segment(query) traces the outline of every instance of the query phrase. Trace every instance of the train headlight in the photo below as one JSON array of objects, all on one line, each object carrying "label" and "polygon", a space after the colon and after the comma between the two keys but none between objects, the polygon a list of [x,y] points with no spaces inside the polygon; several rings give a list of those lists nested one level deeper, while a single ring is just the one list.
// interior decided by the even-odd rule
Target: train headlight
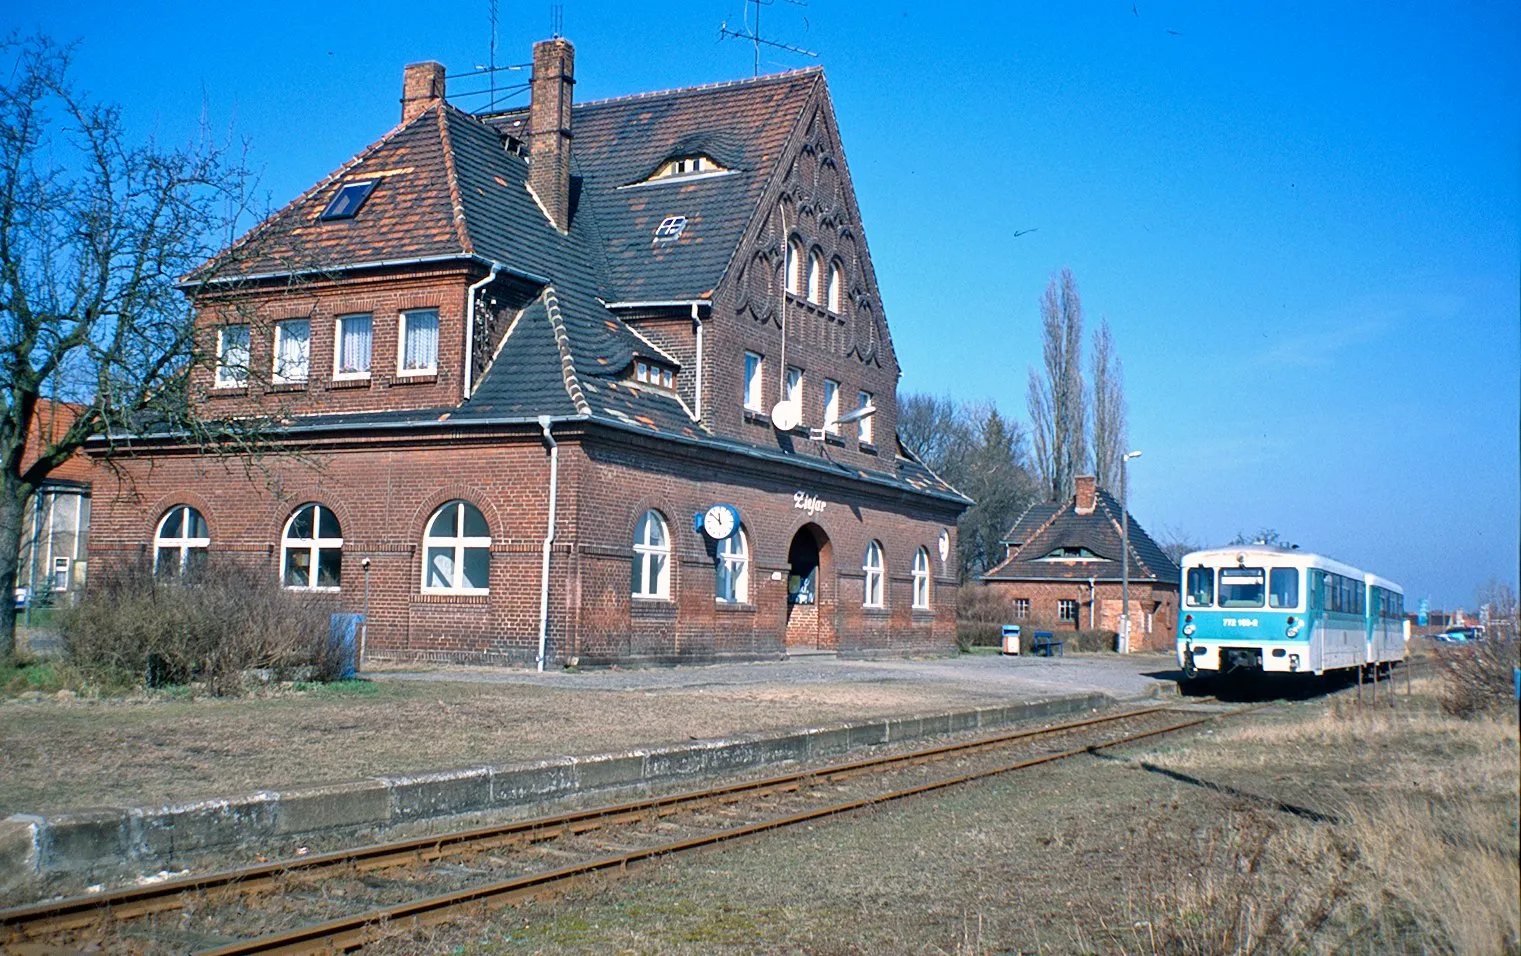
[{"label": "train headlight", "polygon": [[1185,636],[1190,636],[1194,634],[1196,630],[1195,624],[1190,623],[1184,625],[1183,632]]},{"label": "train headlight", "polygon": [[1290,616],[1287,620],[1286,636],[1290,638],[1296,637],[1300,630],[1300,626],[1294,617]]}]

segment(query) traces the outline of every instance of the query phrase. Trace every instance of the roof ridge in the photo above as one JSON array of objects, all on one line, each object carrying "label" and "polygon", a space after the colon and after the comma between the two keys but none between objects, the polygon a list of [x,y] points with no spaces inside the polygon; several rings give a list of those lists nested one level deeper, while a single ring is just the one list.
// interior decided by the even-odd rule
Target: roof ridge
[{"label": "roof ridge", "polygon": [[[807,67],[754,77],[652,91],[648,91],[574,103],[572,109],[579,109],[583,107],[611,105],[652,98],[749,86],[759,86],[786,80],[809,74],[823,74],[823,68],[820,64]],[[526,112],[528,107],[521,106],[477,117],[483,120]]]},{"label": "roof ridge", "polygon": [[448,127],[449,110],[453,109],[445,102],[438,112],[438,126],[444,158],[444,166],[451,203],[455,230],[465,253],[474,254],[474,247],[470,235],[458,179],[453,146]]},{"label": "roof ridge", "polygon": [[592,410],[579,381],[570,347],[569,335],[565,327],[557,294],[552,285],[546,287],[542,295],[551,327],[561,358],[562,375],[567,393],[579,414],[590,415]]}]

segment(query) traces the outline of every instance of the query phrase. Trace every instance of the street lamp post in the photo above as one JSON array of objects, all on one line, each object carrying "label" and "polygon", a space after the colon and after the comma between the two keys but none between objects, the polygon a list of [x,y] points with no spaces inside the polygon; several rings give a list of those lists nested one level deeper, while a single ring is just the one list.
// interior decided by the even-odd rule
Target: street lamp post
[{"label": "street lamp post", "polygon": [[1121,653],[1129,653],[1131,624],[1129,611],[1128,586],[1128,557],[1129,553],[1128,534],[1128,502],[1127,485],[1128,463],[1131,459],[1141,457],[1141,450],[1134,450],[1122,455],[1121,469],[1122,541],[1122,608],[1120,622],[1120,630],[1119,649]]}]

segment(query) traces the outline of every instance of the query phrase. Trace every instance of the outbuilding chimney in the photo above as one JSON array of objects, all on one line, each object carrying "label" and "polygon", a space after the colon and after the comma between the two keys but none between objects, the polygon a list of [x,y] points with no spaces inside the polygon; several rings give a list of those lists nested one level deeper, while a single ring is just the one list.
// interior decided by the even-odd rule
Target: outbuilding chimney
[{"label": "outbuilding chimney", "polygon": [[569,41],[559,37],[535,43],[533,50],[529,131],[530,161],[529,184],[553,225],[563,233],[569,229],[571,142],[572,134],[571,125],[574,49]]},{"label": "outbuilding chimney", "polygon": [[1080,515],[1090,515],[1096,510],[1096,477],[1089,475],[1075,477],[1075,512]]},{"label": "outbuilding chimney", "polygon": [[446,90],[445,67],[436,61],[425,61],[407,65],[404,69],[402,100],[402,124],[408,123],[426,110],[444,99]]}]

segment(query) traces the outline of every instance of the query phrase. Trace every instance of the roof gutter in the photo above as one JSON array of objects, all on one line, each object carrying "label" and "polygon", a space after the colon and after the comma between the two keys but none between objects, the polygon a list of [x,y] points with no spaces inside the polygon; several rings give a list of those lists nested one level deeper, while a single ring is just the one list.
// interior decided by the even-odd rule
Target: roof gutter
[{"label": "roof gutter", "polygon": [[610,309],[662,308],[690,307],[694,309],[701,307],[711,307],[713,300],[705,298],[692,299],[605,302],[604,307]]},{"label": "roof gutter", "polygon": [[327,268],[310,268],[231,276],[204,281],[182,280],[176,283],[176,288],[185,291],[199,288],[224,286],[280,278],[291,278],[372,269],[441,264],[451,262],[474,262],[496,269],[541,285],[549,285],[553,281],[545,276],[512,267],[476,254],[451,253],[443,255],[379,260],[348,264]]}]

